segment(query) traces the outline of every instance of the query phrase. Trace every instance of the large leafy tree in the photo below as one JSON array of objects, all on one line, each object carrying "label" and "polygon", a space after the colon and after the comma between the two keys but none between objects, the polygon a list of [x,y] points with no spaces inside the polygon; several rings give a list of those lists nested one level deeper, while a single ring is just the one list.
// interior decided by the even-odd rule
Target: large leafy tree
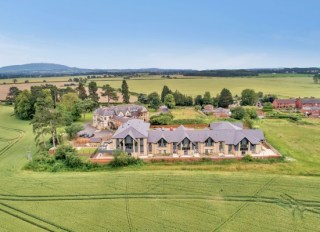
[{"label": "large leafy tree", "polygon": [[103,91],[102,96],[106,96],[107,97],[107,101],[109,104],[110,100],[117,101],[118,101],[119,98],[117,94],[116,89],[112,87],[108,84],[107,84],[102,87],[102,88]]},{"label": "large leafy tree", "polygon": [[93,102],[91,98],[86,98],[86,99],[78,101],[76,105],[76,106],[78,109],[83,115],[84,121],[86,118],[86,114],[90,112],[92,112],[95,107],[95,102]]},{"label": "large leafy tree", "polygon": [[252,105],[250,106],[256,105],[256,104],[258,100],[258,96],[256,92],[252,89],[246,89],[242,91],[241,96],[241,105],[245,106],[248,105]]},{"label": "large leafy tree", "polygon": [[150,108],[157,109],[158,109],[161,104],[161,100],[159,94],[157,92],[153,92],[149,94],[148,97],[149,104]]},{"label": "large leafy tree", "polygon": [[164,103],[168,108],[173,109],[175,106],[176,105],[175,100],[173,94],[167,94],[164,99]]},{"label": "large leafy tree", "polygon": [[65,130],[68,135],[70,139],[72,139],[76,137],[77,133],[84,129],[82,125],[74,123],[72,124],[71,125],[66,127]]},{"label": "large leafy tree", "polygon": [[82,100],[86,99],[88,96],[83,82],[79,82],[79,84],[77,88],[79,98]]},{"label": "large leafy tree", "polygon": [[218,99],[218,106],[221,107],[226,108],[231,104],[233,103],[233,98],[231,93],[229,89],[224,88],[224,90],[223,88]]},{"label": "large leafy tree", "polygon": [[203,104],[203,97],[201,95],[197,95],[195,99],[195,105],[197,105],[202,106]]},{"label": "large leafy tree", "polygon": [[35,114],[33,119],[31,123],[33,126],[33,130],[36,135],[35,139],[36,139],[37,144],[40,144],[38,140],[41,136],[42,140],[42,145],[45,149],[46,147],[44,136],[47,132],[51,134],[52,142],[54,147],[60,143],[59,138],[57,133],[57,129],[61,122],[61,114],[54,107],[54,102],[51,95],[51,90],[45,89],[40,92],[40,96],[37,99],[35,105]]},{"label": "large leafy tree", "polygon": [[26,90],[24,90],[16,97],[14,111],[16,116],[20,119],[27,120],[32,118],[33,114],[33,106],[31,100],[31,95],[30,91]]},{"label": "large leafy tree", "polygon": [[165,98],[168,94],[172,94],[172,92],[167,85],[164,85],[161,93],[161,101],[164,102]]},{"label": "large leafy tree", "polygon": [[62,115],[64,124],[67,125],[71,125],[72,123],[73,122],[81,118],[81,113],[78,108],[77,105],[77,104],[79,100],[78,95],[75,93],[67,93],[62,96],[60,103],[59,103],[57,108]]},{"label": "large leafy tree", "polygon": [[213,100],[212,102],[212,98],[210,92],[206,91],[204,94],[203,100],[203,104],[205,105],[210,104],[212,104]]},{"label": "large leafy tree", "polygon": [[143,104],[148,104],[148,95],[144,94],[139,94],[138,97],[138,101]]},{"label": "large leafy tree", "polygon": [[97,107],[98,105],[99,100],[100,96],[99,98],[97,83],[93,81],[91,81],[88,85],[89,95],[88,97],[92,99],[93,103],[94,101]]},{"label": "large leafy tree", "polygon": [[130,99],[129,90],[128,84],[127,84],[126,80],[123,80],[122,82],[121,91],[123,99],[124,104],[125,103],[129,103]]},{"label": "large leafy tree", "polygon": [[9,91],[6,97],[6,101],[7,103],[12,105],[13,104],[14,104],[16,97],[21,93],[21,89],[20,91],[17,87],[13,86],[9,88]]}]

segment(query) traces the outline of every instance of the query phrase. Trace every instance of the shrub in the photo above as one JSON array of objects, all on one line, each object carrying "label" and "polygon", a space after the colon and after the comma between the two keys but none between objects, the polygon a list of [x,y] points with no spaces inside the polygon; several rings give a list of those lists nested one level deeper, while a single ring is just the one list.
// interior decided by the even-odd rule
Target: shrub
[{"label": "shrub", "polygon": [[272,103],[268,102],[266,103],[264,103],[262,110],[264,112],[269,112],[273,111],[273,107]]},{"label": "shrub", "polygon": [[252,129],[254,125],[253,119],[252,121],[248,116],[246,116],[243,121],[244,125],[245,126],[250,129]]},{"label": "shrub", "polygon": [[110,165],[113,167],[121,167],[133,165],[141,165],[144,163],[141,159],[130,156],[125,152],[121,151],[116,151],[114,155],[114,159],[110,162]]},{"label": "shrub", "polygon": [[251,155],[247,154],[243,157],[244,162],[245,161],[248,162],[252,162],[253,161],[253,157]]},{"label": "shrub", "polygon": [[196,105],[195,108],[195,110],[200,111],[201,110],[201,106],[200,105]]},{"label": "shrub", "polygon": [[64,161],[67,167],[74,168],[81,167],[83,164],[81,160],[78,155],[71,153],[70,153],[66,155],[66,157],[65,161]]},{"label": "shrub", "polygon": [[193,119],[177,119],[172,121],[173,124],[203,124],[206,122],[202,119],[200,118],[197,118]]},{"label": "shrub", "polygon": [[250,119],[257,119],[258,118],[257,109],[253,108],[247,108],[246,111],[246,113]]},{"label": "shrub", "polygon": [[58,160],[66,160],[66,157],[69,155],[77,155],[77,152],[72,146],[68,145],[60,145],[58,146],[57,147],[57,148],[55,152],[55,159]]},{"label": "shrub", "polygon": [[161,114],[159,115],[155,115],[150,118],[150,123],[153,125],[168,125],[172,123],[173,116],[170,114]]},{"label": "shrub", "polygon": [[238,120],[242,120],[246,114],[246,112],[244,108],[242,107],[236,107],[232,109],[231,110],[232,114],[231,117]]}]

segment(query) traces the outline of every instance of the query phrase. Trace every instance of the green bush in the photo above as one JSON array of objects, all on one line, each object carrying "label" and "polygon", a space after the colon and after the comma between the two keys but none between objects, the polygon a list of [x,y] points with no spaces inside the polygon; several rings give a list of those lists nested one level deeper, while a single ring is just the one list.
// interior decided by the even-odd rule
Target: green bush
[{"label": "green bush", "polygon": [[160,115],[155,115],[150,118],[150,123],[153,125],[167,125],[172,124],[173,116],[174,115],[168,114],[158,114]]},{"label": "green bush", "polygon": [[264,112],[269,112],[273,111],[273,107],[272,103],[268,102],[266,103],[264,103],[262,110]]},{"label": "green bush", "polygon": [[248,154],[246,154],[243,158],[244,161],[248,162],[252,162],[254,160],[252,156]]},{"label": "green bush", "polygon": [[56,160],[66,160],[66,157],[69,155],[78,155],[76,150],[70,145],[59,145],[56,150],[54,155]]},{"label": "green bush", "polygon": [[249,116],[246,116],[243,121],[244,126],[250,129],[252,129],[254,127],[254,123],[252,119],[249,118]]},{"label": "green bush", "polygon": [[197,118],[193,119],[177,119],[172,121],[173,124],[203,124],[206,122],[202,119],[200,118]]},{"label": "green bush", "polygon": [[110,162],[111,167],[123,167],[133,165],[140,165],[144,164],[143,160],[130,156],[125,152],[121,151],[116,151],[114,155],[114,159]]},{"label": "green bush", "polygon": [[246,113],[245,109],[242,107],[236,107],[232,109],[231,110],[231,117],[238,120],[242,120],[245,117]]},{"label": "green bush", "polygon": [[246,115],[251,119],[257,119],[258,118],[257,109],[255,108],[247,108],[246,111]]}]

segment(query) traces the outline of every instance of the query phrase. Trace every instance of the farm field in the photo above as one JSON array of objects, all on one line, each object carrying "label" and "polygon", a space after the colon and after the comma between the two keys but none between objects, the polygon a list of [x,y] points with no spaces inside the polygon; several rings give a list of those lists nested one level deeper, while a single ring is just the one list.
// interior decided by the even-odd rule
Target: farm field
[{"label": "farm field", "polygon": [[[0,105],[0,127],[9,133],[0,132],[0,138],[12,140],[12,146],[0,155],[0,231],[144,231],[181,231],[319,231],[320,211],[319,145],[313,143],[319,140],[319,121],[312,121],[299,125],[285,121],[265,120],[259,126],[266,131],[267,138],[280,150],[296,160],[295,162],[276,164],[245,164],[240,168],[242,164],[210,165],[198,165],[199,169],[187,170],[195,165],[180,165],[180,170],[170,170],[170,168],[179,168],[179,165],[173,166],[155,165],[128,168],[104,172],[37,173],[21,169],[26,163],[26,147],[33,143],[33,135],[28,121],[20,121],[11,116],[13,108]],[[290,146],[291,141],[297,144]],[[310,148],[304,152],[309,144]]]},{"label": "farm field", "polygon": [[[265,94],[272,93],[284,98],[297,97],[308,97],[312,96],[316,97],[320,97],[320,85],[314,84],[311,77],[283,77],[275,78],[271,77],[261,78],[202,78],[184,79],[163,79],[159,78],[143,80],[139,79],[133,79],[127,80],[130,91],[147,94],[156,91],[160,94],[163,86],[166,85],[173,90],[177,90],[183,93],[194,97],[199,94],[203,95],[205,91],[210,91],[212,96],[217,96],[224,87],[228,86],[233,95],[240,95],[242,90],[248,88],[254,89],[256,92],[261,91]],[[101,86],[107,83],[116,88],[120,88],[122,80],[106,81],[99,81],[98,79],[97,84]]]},{"label": "farm field", "polygon": [[[194,97],[199,94],[203,95],[205,91],[210,91],[212,96],[216,96],[226,85],[230,89],[233,95],[240,95],[242,90],[247,88],[251,88],[258,92],[261,91],[265,94],[272,93],[284,98],[297,97],[320,97],[320,85],[314,84],[311,77],[307,75],[288,74],[284,75],[268,75],[264,74],[259,77],[224,78],[220,77],[189,77],[177,76],[177,79],[164,79],[159,76],[146,76],[138,77],[127,80],[130,91],[138,93],[150,93],[154,91],[161,93],[162,87],[167,84],[172,90],[178,90],[183,93]],[[56,82],[59,78],[58,76],[53,78],[46,78],[48,82],[32,83],[33,79],[27,84],[23,83],[17,84],[18,88],[23,89],[30,88],[31,85],[52,84],[62,87],[65,82]],[[121,88],[122,78],[106,78],[102,79],[91,79],[97,82],[98,86],[101,87],[106,84],[110,84],[113,88]],[[7,80],[8,85],[0,85],[0,100],[5,98],[10,86],[13,86],[12,81]],[[60,77],[60,80],[66,81],[71,77]],[[43,80],[40,78],[35,78],[36,81]],[[132,100],[133,101],[137,100],[135,96]],[[17,79],[21,82],[23,80]]]}]

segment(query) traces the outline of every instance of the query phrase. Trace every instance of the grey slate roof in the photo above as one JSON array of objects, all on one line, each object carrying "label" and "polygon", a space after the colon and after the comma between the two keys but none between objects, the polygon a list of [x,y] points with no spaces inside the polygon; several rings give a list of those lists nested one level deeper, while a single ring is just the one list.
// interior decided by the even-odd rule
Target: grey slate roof
[{"label": "grey slate roof", "polygon": [[135,115],[143,112],[147,112],[147,109],[143,106],[131,104],[127,105],[122,105],[106,107],[99,108],[94,111],[94,113],[99,115],[102,116],[108,116],[119,115],[119,114],[121,111],[124,115],[128,110],[131,114]]},{"label": "grey slate roof", "polygon": [[308,98],[304,99],[301,99],[302,104],[320,104],[320,99],[312,98]]},{"label": "grey slate roof", "polygon": [[210,123],[210,129],[213,130],[224,130],[228,129],[235,130],[242,130],[243,126],[241,123],[222,122],[216,122],[214,123]]},{"label": "grey slate roof", "polygon": [[138,119],[130,119],[130,120],[120,126],[115,133],[112,138],[124,138],[128,135],[135,139],[142,138],[147,138],[148,136],[148,132],[150,125],[150,124]]},{"label": "grey slate roof", "polygon": [[242,129],[242,124],[226,122],[213,123],[209,125],[214,129],[204,129],[200,130],[188,129],[181,125],[177,129],[173,130],[163,129],[159,129],[149,130],[150,124],[142,121],[144,120],[133,119],[122,125],[116,132],[112,138],[124,138],[128,135],[135,139],[140,138],[147,138],[149,143],[157,143],[161,138],[165,139],[169,144],[174,142],[179,143],[187,137],[191,142],[198,142],[203,143],[210,137],[216,142],[224,142],[227,144],[233,144],[235,145],[245,138],[249,140],[253,144],[258,144],[265,139],[262,131],[260,130]]},{"label": "grey slate roof", "polygon": [[203,143],[210,137],[216,142],[224,142],[227,144],[233,144],[235,145],[245,138],[249,140],[253,144],[258,144],[265,139],[262,130],[235,130],[231,129],[221,130],[195,130],[185,129],[183,130],[178,128],[178,129],[172,131],[168,130],[149,130],[148,142],[153,143],[157,143],[162,137],[169,143],[175,142],[180,143],[184,138],[188,138],[191,142],[199,142]]}]

